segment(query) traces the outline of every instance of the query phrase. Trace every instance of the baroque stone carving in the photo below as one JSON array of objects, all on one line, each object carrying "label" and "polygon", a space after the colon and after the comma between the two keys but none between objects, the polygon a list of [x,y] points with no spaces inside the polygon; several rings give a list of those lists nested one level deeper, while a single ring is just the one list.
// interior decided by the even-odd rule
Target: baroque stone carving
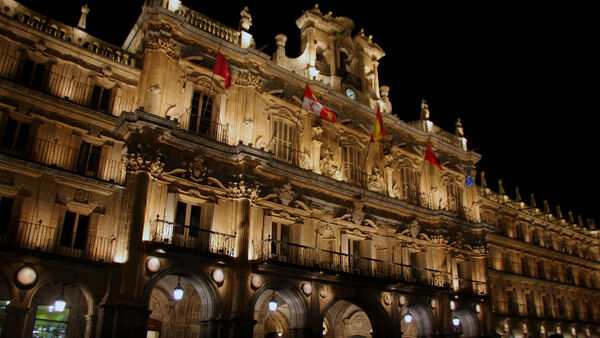
[{"label": "baroque stone carving", "polygon": [[260,83],[261,81],[259,77],[249,72],[240,72],[236,78],[235,83],[240,86],[253,87],[258,90],[260,87]]},{"label": "baroque stone carving", "polygon": [[300,155],[300,167],[303,169],[310,170],[311,168],[312,159],[310,154],[309,150],[305,148],[303,152]]},{"label": "baroque stone carving", "polygon": [[259,197],[260,191],[258,185],[249,184],[243,181],[238,182],[229,182],[229,186],[227,192],[227,197],[232,198],[247,198],[251,200],[255,200]]},{"label": "baroque stone carving", "polygon": [[242,30],[248,31],[250,28],[253,22],[252,21],[252,17],[250,14],[247,6],[245,6],[243,10],[240,13],[241,18],[240,19],[240,26]]},{"label": "baroque stone carving", "polygon": [[158,156],[140,153],[128,153],[123,156],[122,160],[125,166],[127,171],[146,171],[150,172],[154,176],[159,176],[163,173],[164,164]]},{"label": "baroque stone carving", "polygon": [[380,174],[380,170],[376,167],[374,168],[373,169],[373,173],[369,176],[368,181],[368,189],[379,193],[383,193],[385,189],[385,184],[383,176]]},{"label": "baroque stone carving", "polygon": [[196,156],[193,161],[189,162],[187,166],[187,175],[189,179],[196,182],[200,182],[204,180],[206,176],[207,170],[206,166],[204,164],[204,159],[200,156]]},{"label": "baroque stone carving", "polygon": [[313,125],[312,128],[312,140],[315,141],[319,141],[321,140],[321,136],[323,132],[323,130],[321,126],[320,127],[320,122],[318,122]]},{"label": "baroque stone carving", "polygon": [[176,46],[174,42],[169,38],[164,37],[160,36],[150,36],[146,42],[146,50],[161,50],[165,52],[169,57],[176,58],[178,55]]},{"label": "baroque stone carving", "polygon": [[286,206],[288,206],[290,202],[292,202],[295,195],[291,185],[287,183],[282,186],[278,195],[282,203]]},{"label": "baroque stone carving", "polygon": [[160,95],[162,91],[158,83],[153,83],[153,84],[149,86],[149,89],[150,93],[157,95]]},{"label": "baroque stone carving", "polygon": [[361,225],[363,221],[366,214],[363,210],[364,206],[364,203],[360,201],[356,201],[354,204],[354,208],[352,210],[351,214],[353,222],[357,225]]},{"label": "baroque stone carving", "polygon": [[5,170],[0,170],[0,184],[11,185],[14,183],[14,177],[13,173],[10,172]]},{"label": "baroque stone carving", "polygon": [[387,86],[382,86],[380,87],[381,101],[382,102],[381,109],[382,107],[381,112],[391,114],[392,112],[392,106],[391,102],[389,98],[389,92],[390,88]]},{"label": "baroque stone carving", "polygon": [[87,203],[89,199],[89,192],[85,190],[81,189],[77,189],[74,193],[74,200],[78,202],[85,203]]},{"label": "baroque stone carving", "polygon": [[410,222],[409,226],[408,226],[411,237],[416,238],[420,232],[421,228],[417,219],[414,219],[414,220]]},{"label": "baroque stone carving", "polygon": [[338,174],[339,170],[337,166],[334,164],[333,155],[332,151],[330,149],[328,145],[324,145],[321,151],[320,168],[322,174],[328,177],[335,178],[337,179]]}]

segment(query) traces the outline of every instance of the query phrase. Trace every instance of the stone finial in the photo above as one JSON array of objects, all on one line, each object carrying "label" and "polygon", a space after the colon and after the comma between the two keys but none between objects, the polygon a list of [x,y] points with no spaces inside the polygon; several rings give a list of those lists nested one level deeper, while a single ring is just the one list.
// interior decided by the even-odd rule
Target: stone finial
[{"label": "stone finial", "polygon": [[383,113],[387,113],[391,114],[392,112],[392,105],[389,96],[390,87],[385,85],[380,87],[380,91],[382,106],[381,104],[382,111]]},{"label": "stone finial", "polygon": [[561,210],[560,205],[557,205],[556,210],[556,214],[558,215],[556,215],[558,219],[563,219],[563,215]]},{"label": "stone finial", "polygon": [[578,215],[578,226],[583,227],[584,225],[584,223],[582,215]]},{"label": "stone finial", "polygon": [[515,200],[519,202],[522,200],[519,189],[518,185],[516,188],[515,186]]},{"label": "stone finial", "polygon": [[278,48],[285,48],[287,40],[287,36],[283,34],[277,34],[275,37],[276,44]]},{"label": "stone finial", "polygon": [[322,14],[319,8],[319,4],[317,3],[316,2],[312,10],[310,10],[316,13],[321,14]]},{"label": "stone finial", "polygon": [[536,208],[537,207],[536,202],[534,196],[533,192],[532,194],[531,192],[530,197],[531,202],[530,202],[532,207]]},{"label": "stone finial", "polygon": [[505,191],[503,187],[503,183],[502,179],[498,179],[498,191],[500,195],[505,195]]},{"label": "stone finial", "polygon": [[595,221],[594,219],[588,219],[588,225],[591,230],[596,230],[596,226]]},{"label": "stone finial", "polygon": [[571,211],[568,212],[568,217],[569,223],[574,224],[575,222],[573,214],[573,212]]},{"label": "stone finial", "polygon": [[485,173],[483,170],[480,175],[481,188],[484,190],[485,190],[487,184],[486,183],[485,177]]},{"label": "stone finial", "polygon": [[427,103],[425,99],[422,99],[421,108],[421,113],[420,120],[429,120],[430,116],[430,111]]},{"label": "stone finial", "polygon": [[240,26],[241,30],[248,31],[249,31],[251,26],[252,26],[252,17],[249,12],[247,6],[245,6],[243,10],[240,13],[241,18],[240,19]]},{"label": "stone finial", "polygon": [[460,137],[464,137],[464,131],[462,125],[462,123],[460,118],[458,118],[455,124],[455,134]]},{"label": "stone finial", "polygon": [[549,205],[547,200],[545,200],[543,201],[544,213],[549,214],[550,212]]},{"label": "stone finial", "polygon": [[90,9],[86,3],[81,9],[81,14],[77,27],[79,29],[84,30],[86,29],[87,17],[88,12],[89,14]]}]

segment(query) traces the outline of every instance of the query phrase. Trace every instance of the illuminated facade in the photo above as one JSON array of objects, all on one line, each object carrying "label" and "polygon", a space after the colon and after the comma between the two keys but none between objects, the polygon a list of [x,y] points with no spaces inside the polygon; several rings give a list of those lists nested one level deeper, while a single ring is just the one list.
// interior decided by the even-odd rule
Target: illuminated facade
[{"label": "illuminated facade", "polygon": [[[122,47],[112,46],[85,33],[87,8],[83,7],[78,29],[66,26],[9,0],[1,3],[0,76],[1,147],[0,152],[0,252],[0,310],[3,338],[55,333],[73,337],[390,337],[526,335],[548,336],[559,331],[564,335],[597,336],[600,318],[600,258],[598,233],[577,226],[485,188],[465,186],[465,171],[481,158],[469,149],[459,122],[454,133],[443,131],[432,122],[428,105],[423,101],[420,120],[406,122],[393,115],[388,86],[380,86],[377,67],[385,52],[362,30],[353,36],[354,23],[350,19],[321,13],[317,8],[305,11],[296,22],[301,34],[302,53],[295,59],[285,55],[286,35],[276,35],[277,50],[271,57],[255,49],[250,31],[252,16],[242,9],[239,30],[231,29],[173,1],[148,1]],[[307,83],[321,102],[339,115],[334,124],[300,109]],[[378,143],[369,143],[377,105],[383,110],[383,123],[389,135]],[[222,77],[211,74],[219,50],[232,72],[232,86],[226,89]],[[443,164],[443,171],[423,159],[429,141]],[[67,307],[60,312],[60,299]]]}]

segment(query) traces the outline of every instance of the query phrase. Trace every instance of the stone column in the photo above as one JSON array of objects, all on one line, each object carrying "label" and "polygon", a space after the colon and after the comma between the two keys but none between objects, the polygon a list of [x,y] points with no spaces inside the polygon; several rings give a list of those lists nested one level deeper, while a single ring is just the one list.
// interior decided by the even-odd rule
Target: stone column
[{"label": "stone column", "polygon": [[[19,338],[28,336],[25,333],[27,325],[28,319],[28,315],[30,311],[29,307],[16,305],[11,303],[6,310],[6,317],[5,319],[1,337],[4,338]],[[31,336],[31,331],[28,335]]]},{"label": "stone column", "polygon": [[[111,270],[107,295],[98,308],[98,320],[96,330],[96,337],[127,337],[142,338],[146,337],[147,325],[149,311],[145,305],[143,297],[144,281],[144,269],[145,249],[142,241],[144,228],[146,220],[146,208],[151,175],[159,175],[162,171],[162,163],[152,152],[150,139],[156,135],[134,134],[130,136],[129,153],[124,156],[123,160],[127,169],[126,185],[128,192],[122,202],[122,213],[127,214],[128,257],[125,263],[116,266]],[[139,147],[139,145],[144,143],[145,147]]]},{"label": "stone column", "polygon": [[320,167],[320,155],[321,147],[323,143],[322,142],[317,140],[313,140],[311,146],[311,150],[313,162],[312,167],[313,165],[313,171],[318,174],[321,174]]},{"label": "stone column", "polygon": [[396,197],[398,196],[394,196],[393,189],[393,171],[394,169],[390,167],[385,167],[384,170],[384,176],[386,188],[387,192],[390,197]]},{"label": "stone column", "polygon": [[251,270],[250,263],[248,259],[250,247],[250,241],[249,232],[252,206],[250,199],[258,194],[258,188],[250,186],[243,182],[230,184],[230,188],[228,193],[228,197],[235,198],[233,205],[233,221],[236,234],[236,245],[234,262],[232,265],[227,283],[231,291],[224,295],[225,301],[228,305],[229,313],[224,317],[228,320],[222,321],[222,329],[228,332],[228,337],[251,337],[253,333],[253,327],[255,323],[253,316],[253,309],[250,309],[250,280]]}]

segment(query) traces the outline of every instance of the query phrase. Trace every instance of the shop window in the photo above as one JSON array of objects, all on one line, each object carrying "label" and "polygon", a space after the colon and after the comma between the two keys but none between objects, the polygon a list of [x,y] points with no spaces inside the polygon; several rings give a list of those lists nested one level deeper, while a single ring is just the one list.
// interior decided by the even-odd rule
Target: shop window
[{"label": "shop window", "polygon": [[54,305],[38,305],[36,315],[33,333],[33,337],[67,337],[68,324],[70,312],[70,308],[66,308],[61,312],[54,311]]}]

